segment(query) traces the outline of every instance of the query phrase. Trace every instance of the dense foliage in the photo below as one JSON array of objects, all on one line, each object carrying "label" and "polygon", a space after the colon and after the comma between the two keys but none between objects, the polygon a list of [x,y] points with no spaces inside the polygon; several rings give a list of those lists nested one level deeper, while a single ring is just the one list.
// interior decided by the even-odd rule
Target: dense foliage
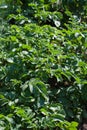
[{"label": "dense foliage", "polygon": [[0,130],[37,130],[41,129],[46,130],[60,130],[76,130],[79,122],[87,118],[87,21],[87,0],[25,0],[27,1],[19,0],[6,0],[2,1],[2,0],[0,2],[0,59]]}]

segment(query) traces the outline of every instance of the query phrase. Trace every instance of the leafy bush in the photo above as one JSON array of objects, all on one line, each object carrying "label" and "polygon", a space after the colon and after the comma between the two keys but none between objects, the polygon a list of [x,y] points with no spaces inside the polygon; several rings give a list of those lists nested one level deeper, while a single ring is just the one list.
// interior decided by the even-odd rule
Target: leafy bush
[{"label": "leafy bush", "polygon": [[[19,0],[15,2],[11,0],[9,1],[1,2],[2,13],[4,14],[4,17],[1,17],[0,34],[0,82],[0,119],[0,126],[1,130],[11,130],[46,129],[59,129],[66,130],[77,129],[78,123],[82,118],[87,118],[87,93],[86,95],[87,87],[86,89],[87,83],[87,37],[87,33],[86,16],[87,12],[86,8],[87,6],[86,1],[84,1],[85,5],[80,4],[82,2],[72,1],[76,9],[76,13],[70,6],[70,1],[65,4],[66,1],[61,1],[52,0],[48,2],[44,0],[34,1],[28,1],[24,2]],[[82,15],[77,12],[82,5]],[[6,15],[5,6],[8,10]],[[9,5],[12,4],[12,6]]]}]

